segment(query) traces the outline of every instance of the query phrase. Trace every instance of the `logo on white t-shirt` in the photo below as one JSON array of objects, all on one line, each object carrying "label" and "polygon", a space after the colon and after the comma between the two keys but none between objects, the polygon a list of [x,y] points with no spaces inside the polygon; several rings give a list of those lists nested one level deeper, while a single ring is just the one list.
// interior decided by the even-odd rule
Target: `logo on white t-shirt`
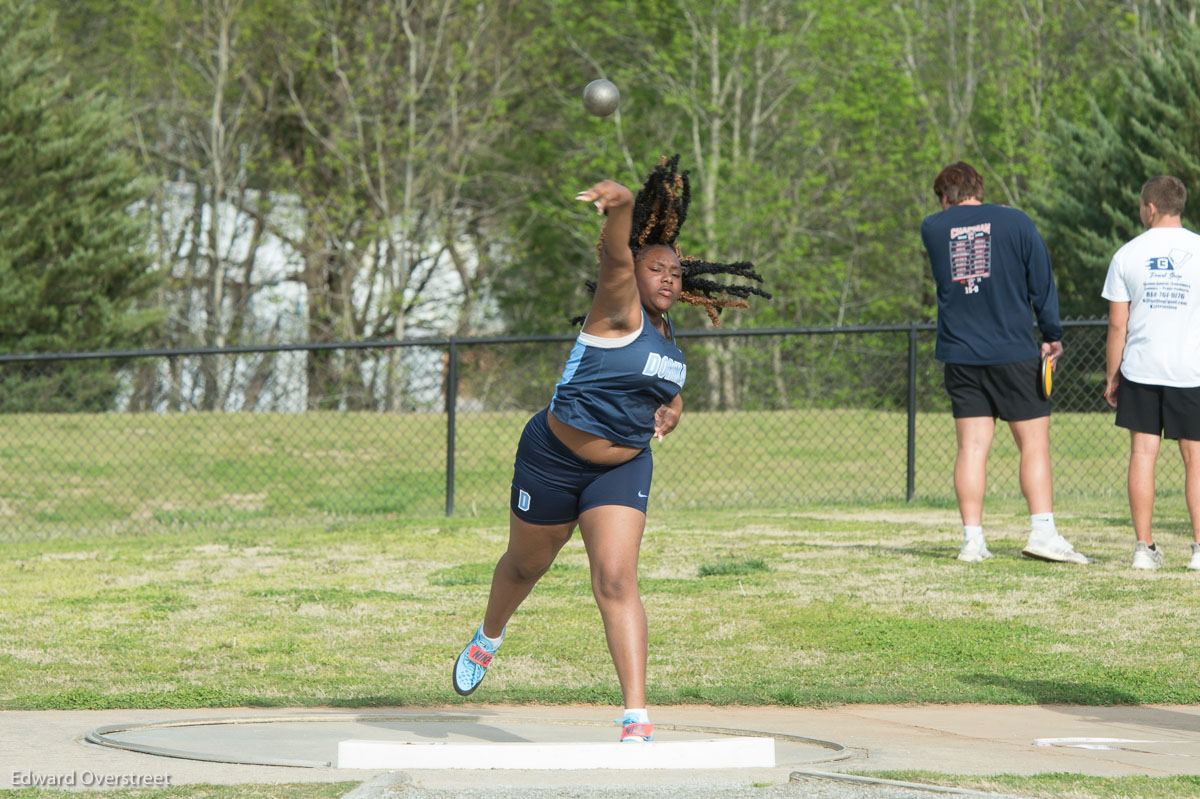
[{"label": "logo on white t-shirt", "polygon": [[1182,266],[1192,257],[1190,252],[1176,248],[1166,256],[1153,256],[1146,260],[1145,265],[1149,273],[1142,284],[1142,299],[1150,308],[1172,310],[1186,306],[1189,301],[1190,285],[1181,280],[1176,268]]}]

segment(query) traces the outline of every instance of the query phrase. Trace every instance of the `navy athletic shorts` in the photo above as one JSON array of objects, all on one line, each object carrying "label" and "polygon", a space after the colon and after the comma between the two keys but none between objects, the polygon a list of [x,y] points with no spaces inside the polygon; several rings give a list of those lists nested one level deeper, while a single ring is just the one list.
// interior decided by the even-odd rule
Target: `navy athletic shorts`
[{"label": "navy athletic shorts", "polygon": [[1050,415],[1050,401],[1041,397],[1038,391],[1040,357],[1020,362],[992,365],[944,364],[945,385],[950,398],[953,418],[978,417],[998,417],[1007,422],[1025,421]]},{"label": "navy athletic shorts", "polygon": [[558,439],[548,427],[547,411],[543,410],[528,421],[520,440],[515,458],[510,507],[517,517],[531,524],[550,525],[574,522],[584,510],[603,505],[620,505],[646,512],[653,471],[653,461],[649,445],[627,462],[617,465],[600,465],[580,458]]},{"label": "navy athletic shorts", "polygon": [[1116,425],[1134,431],[1163,437],[1167,439],[1200,441],[1200,387],[1185,388],[1137,383],[1120,375],[1118,383]]}]

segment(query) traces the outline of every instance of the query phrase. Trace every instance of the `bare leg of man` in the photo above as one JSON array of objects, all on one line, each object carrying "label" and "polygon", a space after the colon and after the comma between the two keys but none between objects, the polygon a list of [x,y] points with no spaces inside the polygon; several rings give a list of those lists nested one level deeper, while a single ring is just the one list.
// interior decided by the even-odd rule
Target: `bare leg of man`
[{"label": "bare leg of man", "polygon": [[1185,496],[1189,512],[1195,542],[1200,543],[1200,441],[1180,439],[1179,444],[1180,451],[1185,465]]},{"label": "bare leg of man", "polygon": [[1131,431],[1131,451],[1128,474],[1128,491],[1132,520],[1137,541],[1150,545],[1154,544],[1151,527],[1155,495],[1155,466],[1161,440],[1158,435]]},{"label": "bare leg of man", "polygon": [[954,484],[960,512],[964,526],[978,526],[982,524],[982,513],[986,483],[986,460],[994,436],[995,420],[991,417],[966,417],[955,419],[957,450],[954,472]]},{"label": "bare leg of man", "polygon": [[1008,423],[1020,455],[1020,486],[1028,505],[1030,515],[1053,513],[1053,497],[1049,440],[1050,416]]},{"label": "bare leg of man", "polygon": [[608,648],[613,659],[626,708],[646,708],[646,673],[648,653],[647,620],[638,585],[638,560],[646,516],[636,508],[607,505],[589,509],[580,515],[579,526],[589,559],[593,592],[603,621]]}]

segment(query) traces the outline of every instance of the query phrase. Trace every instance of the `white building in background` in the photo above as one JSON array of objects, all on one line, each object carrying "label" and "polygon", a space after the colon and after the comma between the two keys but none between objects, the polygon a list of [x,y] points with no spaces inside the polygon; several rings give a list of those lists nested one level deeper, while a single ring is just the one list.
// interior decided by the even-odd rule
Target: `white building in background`
[{"label": "white building in background", "polygon": [[[168,317],[175,341],[203,341],[206,323],[205,296],[212,224],[217,224],[215,247],[227,281],[242,278],[238,268],[253,256],[245,330],[240,331],[240,343],[256,345],[299,345],[308,343],[307,288],[302,282],[287,277],[303,268],[300,256],[283,238],[264,231],[253,254],[253,219],[232,205],[223,203],[214,217],[211,205],[201,205],[198,224],[194,217],[197,206],[194,183],[173,182],[165,186],[166,201],[158,221],[162,241],[172,242],[173,251],[155,253],[160,268],[169,269],[176,286],[191,286],[180,290]],[[222,411],[305,411],[307,394],[306,351],[299,350],[274,353],[225,356],[221,369]],[[443,255],[423,285],[406,287],[404,303],[413,307],[405,318],[405,340],[446,338],[454,332],[464,295],[461,276]],[[441,410],[444,347],[402,347],[390,367],[412,376],[405,404],[411,408]],[[174,358],[177,375],[166,358],[158,360],[156,378],[163,388],[156,393],[155,410],[187,410],[197,407],[202,386],[201,355]],[[360,312],[370,296],[374,305],[367,313],[379,319],[381,304],[390,302],[379,286],[367,285],[370,269],[361,269],[353,286],[353,301]],[[499,308],[491,298],[481,297],[473,308],[473,329],[494,333],[499,329]],[[275,200],[271,223],[277,230],[294,230],[299,237],[301,208],[295,202]],[[271,378],[251,407],[247,407],[247,390],[262,359],[271,358]],[[364,382],[372,384],[373,370],[384,368],[390,352],[379,348],[364,360]],[[234,313],[229,282],[222,301],[222,330],[226,330]],[[132,371],[117,407],[128,407],[133,388]],[[463,249],[470,270],[477,266],[473,251],[465,241]],[[206,264],[190,276],[191,261]],[[179,408],[169,408],[175,395],[180,396]]]}]

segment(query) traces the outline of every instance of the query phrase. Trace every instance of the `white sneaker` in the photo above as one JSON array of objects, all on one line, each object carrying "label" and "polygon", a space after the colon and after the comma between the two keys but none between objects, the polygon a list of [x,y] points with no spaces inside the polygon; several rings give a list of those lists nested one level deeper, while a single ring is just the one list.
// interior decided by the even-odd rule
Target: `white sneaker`
[{"label": "white sneaker", "polygon": [[1024,556],[1045,561],[1084,564],[1092,563],[1091,559],[1075,551],[1070,543],[1060,534],[1056,532],[1053,536],[1045,537],[1031,532],[1026,545],[1022,552]]},{"label": "white sneaker", "polygon": [[1200,570],[1200,543],[1191,543],[1191,549],[1192,555],[1189,563],[1187,567],[1190,570]]},{"label": "white sneaker", "polygon": [[[1164,559],[1161,548],[1150,549],[1148,545],[1142,542],[1136,542],[1132,564],[1132,568],[1143,570],[1152,570],[1157,569],[1164,565]],[[1193,556],[1193,562],[1197,558]]]},{"label": "white sneaker", "polygon": [[968,538],[963,544],[957,557],[958,561],[976,563],[994,556],[988,551],[985,539],[981,536]]}]

